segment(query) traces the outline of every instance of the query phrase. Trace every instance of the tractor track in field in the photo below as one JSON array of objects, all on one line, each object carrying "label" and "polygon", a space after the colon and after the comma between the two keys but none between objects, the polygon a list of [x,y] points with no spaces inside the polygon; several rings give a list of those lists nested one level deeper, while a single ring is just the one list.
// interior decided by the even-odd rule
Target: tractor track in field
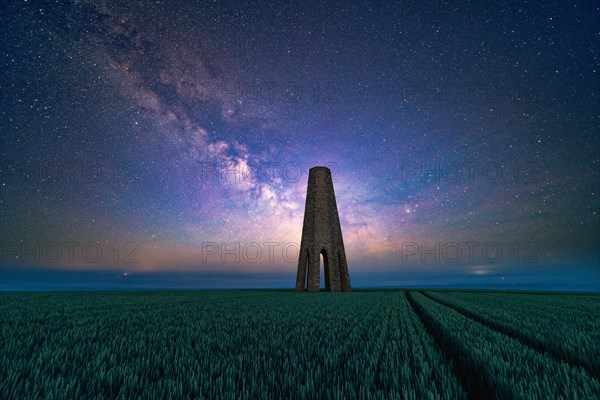
[{"label": "tractor track in field", "polygon": [[433,325],[426,315],[422,308],[413,298],[410,292],[406,289],[404,295],[410,306],[415,313],[428,334],[433,340],[438,349],[452,368],[452,370],[463,390],[467,394],[469,399],[486,399],[490,398],[489,390],[481,380],[474,377],[472,368],[465,361],[465,355],[457,355],[452,353],[452,347],[446,346],[446,340],[443,333],[435,329]]},{"label": "tractor track in field", "polygon": [[548,347],[545,343],[532,339],[516,330],[486,319],[471,311],[464,308],[436,298],[421,290],[417,291],[430,300],[449,308],[468,318],[485,326],[493,330],[516,340],[539,353],[548,355],[551,358],[558,362],[563,362],[573,367],[577,367],[582,369],[592,377],[599,378],[599,373],[594,371],[590,366],[574,357],[569,357],[559,351]]}]

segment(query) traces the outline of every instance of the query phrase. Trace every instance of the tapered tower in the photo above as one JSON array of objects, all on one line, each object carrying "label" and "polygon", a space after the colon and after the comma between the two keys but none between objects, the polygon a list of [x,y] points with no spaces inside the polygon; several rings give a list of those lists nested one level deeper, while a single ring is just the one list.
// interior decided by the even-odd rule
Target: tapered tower
[{"label": "tapered tower", "polygon": [[324,265],[325,287],[327,291],[336,292],[350,292],[351,288],[345,252],[332,179],[331,171],[325,167],[318,166],[310,169],[309,176],[298,268],[296,284],[296,291],[307,291],[315,292],[320,290],[320,255],[323,255]]}]

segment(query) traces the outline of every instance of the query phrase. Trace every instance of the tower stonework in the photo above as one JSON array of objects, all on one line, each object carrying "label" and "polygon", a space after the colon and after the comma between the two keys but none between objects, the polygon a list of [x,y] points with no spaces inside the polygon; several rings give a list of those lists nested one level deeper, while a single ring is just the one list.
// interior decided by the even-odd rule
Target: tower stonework
[{"label": "tower stonework", "polygon": [[328,168],[318,166],[310,169],[300,250],[296,286],[296,291],[305,291],[316,292],[320,290],[320,255],[323,255],[324,265],[325,287],[326,291],[337,292],[350,292],[351,288],[345,252],[335,196],[331,172]]}]

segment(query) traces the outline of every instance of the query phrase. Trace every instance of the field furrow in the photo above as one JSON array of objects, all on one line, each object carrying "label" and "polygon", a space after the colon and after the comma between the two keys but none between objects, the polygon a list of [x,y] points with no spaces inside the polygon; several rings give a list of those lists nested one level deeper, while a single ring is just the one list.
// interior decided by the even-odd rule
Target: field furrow
[{"label": "field furrow", "polygon": [[556,298],[532,295],[525,301],[520,296],[520,301],[513,296],[505,294],[478,294],[470,293],[425,291],[424,295],[449,307],[485,325],[515,338],[538,351],[546,353],[552,357],[586,369],[591,376],[600,377],[600,331],[600,297],[586,297]]},{"label": "field furrow", "polygon": [[494,398],[528,399],[533,398],[594,398],[600,390],[600,385],[597,379],[591,376],[581,368],[573,367],[566,363],[557,361],[545,354],[540,353],[516,340],[467,317],[448,307],[430,299],[417,292],[411,292],[407,295],[416,311],[420,314],[439,344],[457,365],[460,378],[473,395]]},{"label": "field furrow", "polygon": [[453,371],[452,366],[446,362],[443,354],[437,347],[432,337],[428,334],[419,318],[410,305],[403,291],[394,296],[395,324],[400,328],[392,331],[392,336],[386,353],[388,357],[403,361],[402,374],[397,382],[400,386],[410,379],[418,379],[412,384],[419,389],[415,394],[417,399],[436,398],[436,393],[444,392],[444,398],[460,399],[468,397]]}]

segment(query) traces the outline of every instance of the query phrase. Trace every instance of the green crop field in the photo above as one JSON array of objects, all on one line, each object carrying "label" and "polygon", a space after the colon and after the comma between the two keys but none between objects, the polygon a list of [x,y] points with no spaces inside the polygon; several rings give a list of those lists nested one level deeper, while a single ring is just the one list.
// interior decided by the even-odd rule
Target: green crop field
[{"label": "green crop field", "polygon": [[600,397],[600,296],[590,294],[512,293],[505,292],[416,290],[358,291],[350,293],[305,293],[266,291],[209,291],[0,293],[0,399],[40,398],[139,398],[276,399],[280,398],[415,399],[504,398],[517,399],[591,399]]}]

